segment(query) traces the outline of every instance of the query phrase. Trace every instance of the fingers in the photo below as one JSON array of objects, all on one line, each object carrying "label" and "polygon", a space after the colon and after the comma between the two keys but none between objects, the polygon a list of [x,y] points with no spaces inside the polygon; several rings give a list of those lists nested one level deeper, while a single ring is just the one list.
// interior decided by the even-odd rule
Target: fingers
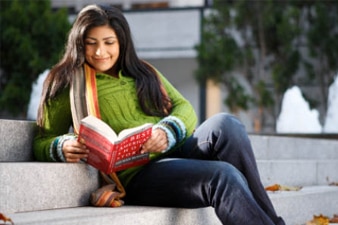
[{"label": "fingers", "polygon": [[155,152],[159,153],[166,149],[168,145],[168,141],[167,137],[166,132],[161,129],[155,129],[152,133],[152,134],[151,138],[148,139],[146,143],[142,146],[141,153],[152,152],[156,153]]},{"label": "fingers", "polygon": [[88,156],[89,150],[87,149],[85,145],[80,143],[76,140],[67,140],[69,141],[65,141],[62,148],[64,156],[67,162],[78,162],[83,158],[89,157]]}]

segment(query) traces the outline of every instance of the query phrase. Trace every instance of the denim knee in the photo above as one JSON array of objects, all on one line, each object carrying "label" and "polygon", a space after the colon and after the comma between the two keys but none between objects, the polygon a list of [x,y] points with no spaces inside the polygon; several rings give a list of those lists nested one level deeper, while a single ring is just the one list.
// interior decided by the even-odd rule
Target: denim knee
[{"label": "denim knee", "polygon": [[213,175],[210,181],[210,189],[212,193],[211,199],[211,205],[214,207],[218,205],[227,198],[235,193],[239,191],[244,191],[250,193],[248,186],[247,181],[243,174],[240,171],[230,164],[226,162],[222,162],[218,161],[219,162],[214,162]]},{"label": "denim knee", "polygon": [[212,121],[213,119],[213,125],[214,123],[216,130],[217,128],[220,129],[235,132],[243,132],[244,126],[240,120],[238,118],[231,114],[227,113],[219,113],[210,118]]}]

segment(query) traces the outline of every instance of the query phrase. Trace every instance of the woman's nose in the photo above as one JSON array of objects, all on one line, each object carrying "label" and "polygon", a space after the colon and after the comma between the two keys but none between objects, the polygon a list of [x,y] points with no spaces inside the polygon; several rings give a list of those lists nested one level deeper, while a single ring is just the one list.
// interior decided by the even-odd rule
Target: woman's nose
[{"label": "woman's nose", "polygon": [[102,48],[97,48],[96,52],[94,53],[99,56],[100,56],[102,52],[101,49]]}]

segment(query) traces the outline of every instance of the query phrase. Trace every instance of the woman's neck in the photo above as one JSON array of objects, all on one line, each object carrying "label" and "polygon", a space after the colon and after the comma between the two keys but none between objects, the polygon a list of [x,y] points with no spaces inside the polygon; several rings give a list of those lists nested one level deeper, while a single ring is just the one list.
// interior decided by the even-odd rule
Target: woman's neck
[{"label": "woman's neck", "polygon": [[97,71],[97,72],[106,74],[116,78],[119,78],[119,72],[116,68],[115,66],[110,69],[106,71]]}]

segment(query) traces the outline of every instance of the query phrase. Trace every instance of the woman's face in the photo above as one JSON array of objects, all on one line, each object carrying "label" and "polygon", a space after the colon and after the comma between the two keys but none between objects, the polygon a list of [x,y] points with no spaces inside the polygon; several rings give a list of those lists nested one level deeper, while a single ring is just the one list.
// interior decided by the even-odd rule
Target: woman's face
[{"label": "woman's face", "polygon": [[88,30],[87,34],[85,38],[85,58],[88,64],[90,64],[97,72],[101,72],[116,76],[118,71],[113,70],[119,56],[119,44],[118,39],[114,30],[108,25],[103,25],[105,26],[100,26],[92,28],[93,29]]}]

